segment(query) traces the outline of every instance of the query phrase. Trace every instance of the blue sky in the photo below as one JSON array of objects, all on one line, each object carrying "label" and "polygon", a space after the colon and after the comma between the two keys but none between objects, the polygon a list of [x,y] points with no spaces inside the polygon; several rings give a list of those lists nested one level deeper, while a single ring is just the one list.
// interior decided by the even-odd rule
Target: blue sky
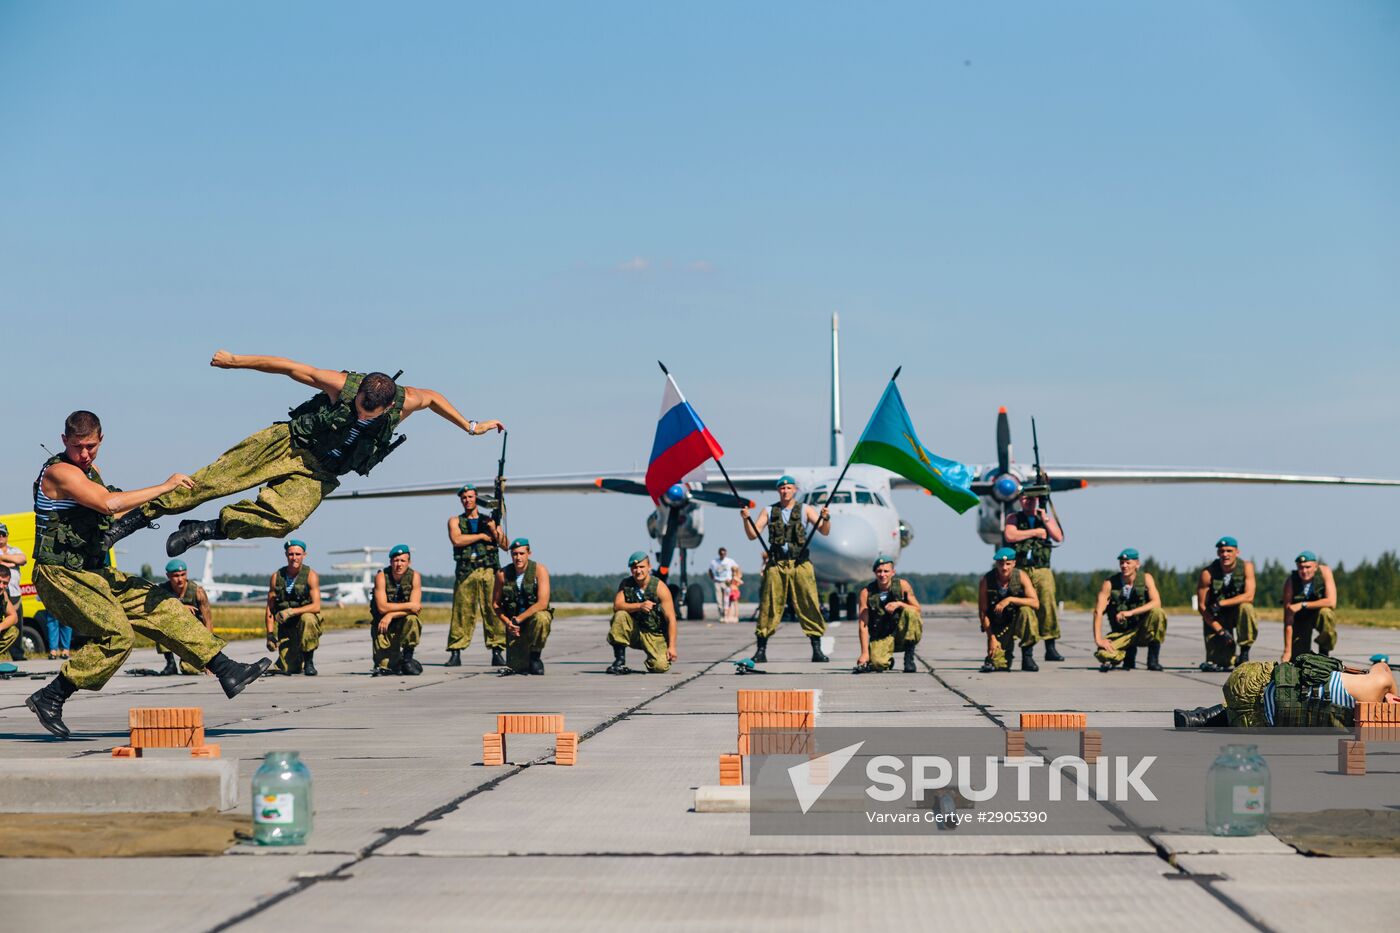
[{"label": "blue sky", "polygon": [[[1207,466],[1400,476],[1396,306],[1400,288],[1399,8],[1389,2],[955,5],[724,4],[184,3],[43,4],[0,1],[0,311],[6,324],[9,454],[0,465],[0,512],[26,508],[34,473],[69,409],[93,407],[108,427],[101,463],[110,481],[131,488],[200,466],[304,397],[290,381],[206,368],[212,350],[281,353],[330,367],[406,369],[405,381],[442,390],[469,416],[507,420],[513,473],[626,469],[648,456],[665,360],[736,466],[823,463],[826,453],[828,317],[842,313],[847,429],[858,431],[894,365],[923,441],[940,455],[981,463],[993,457],[995,409],[1009,406],[1018,452],[1028,456],[1032,413],[1049,462]],[[1290,557],[1304,546],[1348,562],[1395,547],[1393,491],[1087,490],[1059,502],[1069,538],[1057,561],[1073,569],[1103,566],[1127,543],[1181,566],[1209,556],[1216,535],[1234,533],[1251,557]],[[645,502],[617,497],[517,497],[512,520],[554,569],[622,573],[625,554],[645,544]],[[302,530],[313,548],[409,542],[424,570],[447,571],[444,503],[328,504]],[[406,425],[411,440],[363,486],[492,473],[497,447],[421,414]],[[918,534],[907,570],[971,570],[989,558],[970,522],[922,495],[898,498]],[[733,520],[711,510],[706,541],[755,563]],[[262,569],[279,559],[273,545],[220,558],[227,570]],[[131,538],[127,563],[160,558],[160,534]]]}]

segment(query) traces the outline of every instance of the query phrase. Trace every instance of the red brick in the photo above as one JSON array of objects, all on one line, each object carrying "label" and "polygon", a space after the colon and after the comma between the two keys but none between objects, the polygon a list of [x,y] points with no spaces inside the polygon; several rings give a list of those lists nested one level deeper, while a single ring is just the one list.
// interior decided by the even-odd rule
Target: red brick
[{"label": "red brick", "polygon": [[115,758],[136,758],[141,757],[141,749],[130,746],[119,746],[112,749],[112,756]]}]

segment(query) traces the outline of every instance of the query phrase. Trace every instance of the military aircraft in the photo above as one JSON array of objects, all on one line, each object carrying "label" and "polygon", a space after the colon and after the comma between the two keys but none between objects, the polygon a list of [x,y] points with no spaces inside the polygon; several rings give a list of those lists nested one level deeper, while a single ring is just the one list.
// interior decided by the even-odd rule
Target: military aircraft
[{"label": "military aircraft", "polygon": [[[330,550],[329,554],[361,554],[362,560],[332,564],[331,568],[335,570],[361,571],[361,577],[358,581],[325,583],[320,587],[322,598],[340,605],[368,605],[373,601],[375,573],[386,566],[386,561],[374,559],[375,553],[386,553],[391,549],[386,546],[365,546],[358,548]],[[452,589],[423,586],[422,593],[452,594]]]},{"label": "military aircraft", "polygon": [[[855,618],[857,595],[851,584],[869,580],[872,561],[882,553],[896,559],[915,537],[913,529],[894,507],[892,490],[921,488],[904,478],[876,466],[853,464],[828,506],[832,514],[831,535],[814,537],[809,552],[819,584],[830,585],[829,617]],[[1014,505],[1031,480],[1043,479],[1052,493],[1103,485],[1134,483],[1292,483],[1336,485],[1400,486],[1400,480],[1211,470],[1101,467],[1042,467],[1043,474],[1012,459],[1009,418],[1003,407],[996,421],[996,462],[972,467],[972,491],[981,498],[977,513],[977,533],[987,544],[1000,545],[1007,507]],[[702,502],[733,509],[749,503],[733,495],[726,481],[708,476],[672,486],[646,520],[648,533],[659,542],[658,564],[668,567],[673,546],[681,551],[680,587],[672,584],[673,592],[684,597],[688,619],[702,619],[705,594],[700,586],[687,581],[686,555],[701,544],[704,531]],[[777,479],[786,473],[798,481],[800,497],[806,503],[821,506],[837,481],[847,457],[842,422],[838,315],[833,314],[831,336],[831,404],[830,463],[826,465],[729,469],[736,490],[772,494]],[[509,494],[608,492],[647,496],[644,470],[607,473],[578,473],[508,478]],[[440,483],[337,492],[329,499],[364,499],[393,497],[455,495],[461,480]],[[470,480],[482,489],[491,488],[492,478]],[[478,500],[484,507],[494,507],[488,496]]]}]

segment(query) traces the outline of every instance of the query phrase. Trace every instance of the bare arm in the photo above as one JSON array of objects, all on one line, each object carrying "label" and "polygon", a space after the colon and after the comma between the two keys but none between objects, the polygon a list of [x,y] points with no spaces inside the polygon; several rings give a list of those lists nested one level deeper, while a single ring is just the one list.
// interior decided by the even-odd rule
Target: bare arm
[{"label": "bare arm", "polygon": [[220,349],[213,356],[210,363],[211,367],[229,369],[250,369],[271,374],[285,375],[300,383],[323,391],[333,400],[337,400],[348,376],[345,372],[321,369],[300,362],[277,356],[236,355]]},{"label": "bare arm", "polygon": [[543,564],[536,563],[537,599],[523,611],[519,613],[519,618],[523,619],[531,616],[549,605],[550,595],[550,587],[548,571]]},{"label": "bare arm", "polygon": [[1055,543],[1062,543],[1064,539],[1064,534],[1053,512],[1040,512],[1040,517],[1042,518],[1049,540]]},{"label": "bare arm", "polygon": [[373,600],[375,610],[382,615],[389,613],[392,607],[388,602],[385,578],[385,573],[381,570],[376,573],[374,584],[374,593]]},{"label": "bare arm", "polygon": [[1110,647],[1102,635],[1102,623],[1111,593],[1112,586],[1111,579],[1106,579],[1103,583],[1097,596],[1092,618],[1093,639],[1097,647],[1106,649]]},{"label": "bare arm", "polygon": [[981,631],[988,632],[990,629],[990,616],[991,608],[989,604],[989,596],[986,579],[984,577],[979,580],[978,597],[978,609],[981,626]]},{"label": "bare arm", "polygon": [[504,570],[497,570],[494,575],[493,587],[491,599],[493,610],[498,617],[505,618],[510,614],[503,612],[502,598],[504,583]]},{"label": "bare arm", "polygon": [[658,589],[659,604],[667,623],[668,660],[675,661],[678,657],[677,630],[676,616],[669,587],[663,584]]},{"label": "bare arm", "polygon": [[313,570],[308,570],[308,584],[310,591],[310,601],[307,605],[293,609],[289,615],[293,614],[298,615],[310,613],[321,613],[322,605],[319,585],[319,574]]},{"label": "bare arm", "polygon": [[18,625],[18,612],[15,604],[6,599],[6,611],[2,619],[0,617],[0,632]]},{"label": "bare arm", "polygon": [[209,632],[213,632],[213,624],[212,613],[209,602],[207,592],[200,586],[197,591],[196,596],[199,618]]},{"label": "bare arm", "polygon": [[453,405],[440,393],[435,390],[406,386],[403,410],[406,417],[416,411],[428,409],[468,433],[474,435],[481,435],[494,428],[499,432],[505,429],[504,423],[494,420],[476,422],[473,430],[473,423],[461,415]]},{"label": "bare arm", "polygon": [[1032,539],[1045,539],[1048,534],[1045,527],[1038,527],[1027,529],[1021,529],[1009,521],[1003,528],[1003,536],[1007,543],[1013,544]]},{"label": "bare arm", "polygon": [[407,604],[402,604],[406,609],[412,613],[417,614],[421,612],[422,590],[422,573],[415,573],[414,580],[410,596],[410,602]]},{"label": "bare arm", "polygon": [[194,489],[193,481],[184,474],[173,474],[162,484],[124,492],[110,492],[103,486],[89,479],[83,471],[68,462],[58,462],[45,472],[42,484],[45,493],[56,499],[70,498],[87,508],[106,515],[119,515],[145,504],[176,488]]},{"label": "bare arm", "polygon": [[746,507],[740,509],[741,518],[746,535],[749,540],[756,540],[768,523],[768,510],[766,509],[760,511],[757,517],[750,520],[750,510]]},{"label": "bare arm", "polygon": [[1324,598],[1307,601],[1307,608],[1335,608],[1337,604],[1337,594],[1332,569],[1322,564],[1318,569],[1318,573],[1322,575],[1325,584],[1326,594]]},{"label": "bare arm", "polygon": [[869,662],[869,644],[868,621],[869,616],[868,593],[863,587],[858,594],[858,617],[859,625],[858,630],[860,651],[857,664],[864,664]]},{"label": "bare arm", "polygon": [[806,520],[814,522],[814,531],[825,536],[829,535],[831,526],[829,511],[824,507],[819,511],[815,508],[811,506],[804,506]]},{"label": "bare arm", "polygon": [[17,569],[23,566],[27,563],[27,557],[22,550],[16,549],[12,552],[0,552],[0,564],[5,564],[12,568]]},{"label": "bare arm", "polygon": [[1208,569],[1202,571],[1198,580],[1197,597],[1198,610],[1203,619],[1208,622],[1212,621],[1213,615],[1209,603],[1211,588],[1211,581]]}]

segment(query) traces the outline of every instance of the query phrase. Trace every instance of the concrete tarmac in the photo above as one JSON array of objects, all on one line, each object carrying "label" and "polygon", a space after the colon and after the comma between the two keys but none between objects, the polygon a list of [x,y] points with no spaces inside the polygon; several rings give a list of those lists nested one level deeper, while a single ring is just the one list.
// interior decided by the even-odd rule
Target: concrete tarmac
[{"label": "concrete tarmac", "polygon": [[[464,667],[444,668],[445,625],[425,629],[420,677],[371,678],[367,630],[331,632],[316,655],[320,677],[267,677],[230,702],[207,677],[117,677],[100,693],[79,693],[66,707],[73,741],[51,741],[22,703],[40,680],[0,680],[0,758],[103,756],[125,739],[127,710],[137,705],[201,705],[211,740],[240,763],[241,801],[264,752],[298,750],[314,775],[315,829],[307,846],[270,850],[242,844],[222,858],[64,860],[12,859],[0,862],[0,916],[6,929],[136,931],[437,929],[596,930],[923,930],[946,925],[959,930],[1305,930],[1389,920],[1400,912],[1393,859],[1309,859],[1269,836],[1244,840],[1152,835],[1105,812],[1102,834],[1066,836],[753,836],[747,815],[691,813],[694,787],[717,782],[717,755],[734,749],[736,688],[822,687],[822,726],[987,725],[1030,709],[1087,710],[1092,725],[1168,725],[1171,707],[1217,703],[1224,674],[1201,674],[1200,622],[1194,617],[1172,617],[1161,672],[1138,671],[1098,673],[1086,614],[1064,613],[1063,664],[1041,663],[1040,673],[979,674],[985,644],[969,609],[936,607],[927,613],[919,674],[850,675],[858,648],[853,622],[831,629],[838,643],[831,665],[813,665],[798,626],[785,624],[769,645],[769,676],[736,677],[729,662],[752,653],[752,624],[681,623],[679,661],[664,675],[607,676],[606,617],[558,619],[545,656],[546,677],[498,677],[479,641],[464,653]],[[506,711],[561,711],[580,739],[576,768],[551,764],[552,737],[509,737],[506,767],[481,766],[481,735]],[[1356,662],[1379,650],[1400,658],[1400,631],[1342,627],[1339,655]],[[1375,773],[1355,779],[1357,806],[1400,805],[1396,766],[1377,754]],[[1282,627],[1264,622],[1255,658],[1277,658]],[[261,643],[239,642],[228,653],[243,660],[261,655]],[[153,651],[128,661],[128,668],[160,666]],[[50,676],[57,663],[31,660],[23,669]]]}]

